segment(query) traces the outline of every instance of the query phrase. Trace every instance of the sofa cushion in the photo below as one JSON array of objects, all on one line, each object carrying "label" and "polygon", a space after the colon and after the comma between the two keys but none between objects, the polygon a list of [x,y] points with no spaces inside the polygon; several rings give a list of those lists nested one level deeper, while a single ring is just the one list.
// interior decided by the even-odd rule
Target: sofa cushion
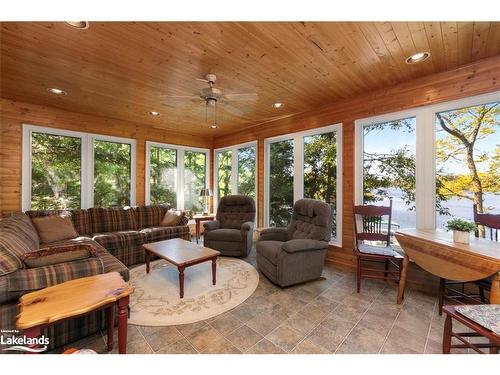
[{"label": "sofa cushion", "polygon": [[166,212],[164,216],[160,222],[160,226],[177,226],[179,225],[181,221],[183,216],[185,215],[184,212],[177,211],[177,212],[174,210],[170,210]]},{"label": "sofa cushion", "polygon": [[78,234],[81,235],[88,235],[92,233],[92,229],[91,216],[89,210],[83,209],[76,209],[72,210],[34,210],[26,211],[26,213],[32,220],[39,217],[52,216],[69,215]]},{"label": "sofa cushion", "polygon": [[169,227],[159,227],[145,228],[139,231],[146,236],[146,243],[161,241],[176,238],[182,238],[187,240],[191,239],[190,238],[189,226],[173,226]]},{"label": "sofa cushion", "polygon": [[70,246],[56,246],[25,253],[21,258],[24,264],[29,268],[43,267],[45,266],[88,258],[97,254],[93,246],[86,244],[77,244]]},{"label": "sofa cushion", "polygon": [[270,262],[275,265],[277,264],[278,255],[282,250],[282,246],[284,242],[278,241],[259,241],[256,245],[256,250],[258,254],[266,258]]},{"label": "sofa cushion", "polygon": [[49,245],[40,247],[43,249],[52,246],[72,246],[76,244],[89,244],[94,248],[97,253],[97,255],[101,260],[103,264],[105,273],[114,271],[119,272],[124,279],[127,280],[129,279],[129,270],[122,262],[112,255],[103,247],[100,244],[88,237],[81,236],[77,238],[69,240],[63,241]]},{"label": "sofa cushion", "polygon": [[35,250],[39,248],[39,241],[37,233],[30,220],[24,213],[16,213],[9,217],[4,218],[0,220],[0,276],[13,272],[24,267],[20,258],[23,254]]},{"label": "sofa cushion", "polygon": [[162,205],[156,205],[138,206],[134,208],[134,210],[137,222],[137,225],[139,229],[151,227],[158,227],[166,212],[170,210],[171,206],[167,204]]},{"label": "sofa cushion", "polygon": [[240,229],[226,229],[222,228],[224,229],[217,229],[210,231],[208,231],[205,235],[206,240],[215,241],[238,242],[242,242],[241,231]]},{"label": "sofa cushion", "polygon": [[130,208],[120,208],[116,207],[110,208],[98,208],[89,208],[92,224],[92,233],[103,233],[121,231],[133,230],[137,229],[137,223],[134,210]]},{"label": "sofa cushion", "polygon": [[98,233],[94,234],[92,238],[94,240],[108,250],[112,250],[120,248],[129,248],[139,246],[144,243],[146,239],[146,235],[138,231],[116,231],[118,232]]},{"label": "sofa cushion", "polygon": [[32,218],[32,222],[37,230],[39,236],[42,243],[50,243],[67,239],[78,237],[78,234],[69,215],[51,215],[53,216],[37,217]]}]

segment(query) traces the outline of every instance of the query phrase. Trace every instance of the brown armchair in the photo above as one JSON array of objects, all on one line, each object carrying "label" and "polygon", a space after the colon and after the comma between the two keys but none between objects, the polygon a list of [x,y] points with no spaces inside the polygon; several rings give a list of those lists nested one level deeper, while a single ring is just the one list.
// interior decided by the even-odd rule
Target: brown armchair
[{"label": "brown armchair", "polygon": [[292,220],[287,228],[270,228],[262,230],[256,246],[257,250],[257,262],[259,270],[274,283],[283,287],[316,279],[321,276],[332,228],[332,214],[330,205],[314,199],[301,199],[294,203]]},{"label": "brown armchair", "polygon": [[229,195],[222,198],[219,203],[215,220],[204,223],[205,232],[204,235],[204,246],[220,251],[222,255],[228,256],[246,257],[251,250],[253,242],[253,232],[256,209],[254,200],[249,197],[241,195]]}]

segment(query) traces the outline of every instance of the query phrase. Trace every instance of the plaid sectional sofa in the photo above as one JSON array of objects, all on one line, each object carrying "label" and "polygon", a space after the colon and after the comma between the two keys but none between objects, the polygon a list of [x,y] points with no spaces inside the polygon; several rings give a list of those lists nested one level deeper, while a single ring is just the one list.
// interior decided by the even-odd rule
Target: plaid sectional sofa
[{"label": "plaid sectional sofa", "polygon": [[[0,330],[11,330],[15,328],[15,318],[18,313],[17,304],[19,297],[25,293],[78,278],[115,271],[120,273],[125,280],[129,279],[128,266],[144,262],[144,255],[141,244],[174,238],[190,239],[189,228],[185,217],[179,226],[163,227],[159,225],[165,213],[171,208],[167,205],[152,205],[129,208],[97,208],[73,210],[30,211],[16,213],[6,218],[0,219]],[[50,339],[49,349],[59,347],[103,329],[105,325],[103,312],[98,311],[93,313],[52,326],[46,334]],[[26,268],[22,260],[23,254],[56,246],[71,246],[77,244],[87,244],[93,248],[95,255],[87,258],[35,268]],[[69,214],[79,236],[72,239],[46,244],[41,244],[36,230],[31,221],[33,217]]]}]

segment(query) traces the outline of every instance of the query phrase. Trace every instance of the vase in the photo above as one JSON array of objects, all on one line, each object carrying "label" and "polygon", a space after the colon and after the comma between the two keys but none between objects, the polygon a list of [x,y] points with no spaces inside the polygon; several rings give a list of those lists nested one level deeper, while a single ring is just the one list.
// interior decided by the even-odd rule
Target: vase
[{"label": "vase", "polygon": [[459,231],[455,231],[457,230],[453,231],[453,241],[459,243],[465,244],[469,244],[469,236],[470,238],[469,232]]}]

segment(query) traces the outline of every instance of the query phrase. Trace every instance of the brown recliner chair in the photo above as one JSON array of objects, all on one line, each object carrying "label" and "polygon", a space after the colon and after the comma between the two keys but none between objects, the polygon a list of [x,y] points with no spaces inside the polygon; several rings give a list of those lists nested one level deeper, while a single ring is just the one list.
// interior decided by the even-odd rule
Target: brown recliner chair
[{"label": "brown recliner chair", "polygon": [[256,209],[254,200],[248,196],[238,195],[229,195],[222,198],[219,202],[217,211],[216,220],[204,223],[205,232],[204,235],[204,246],[220,251],[221,255],[228,256],[244,257],[248,255],[251,250],[253,241],[253,232]]},{"label": "brown recliner chair", "polygon": [[261,231],[259,240],[256,245],[257,255],[257,264],[260,271],[274,283],[282,287],[316,279],[321,276],[332,229],[332,214],[330,205],[314,199],[299,199],[294,205],[292,219],[287,228],[269,228]]}]

